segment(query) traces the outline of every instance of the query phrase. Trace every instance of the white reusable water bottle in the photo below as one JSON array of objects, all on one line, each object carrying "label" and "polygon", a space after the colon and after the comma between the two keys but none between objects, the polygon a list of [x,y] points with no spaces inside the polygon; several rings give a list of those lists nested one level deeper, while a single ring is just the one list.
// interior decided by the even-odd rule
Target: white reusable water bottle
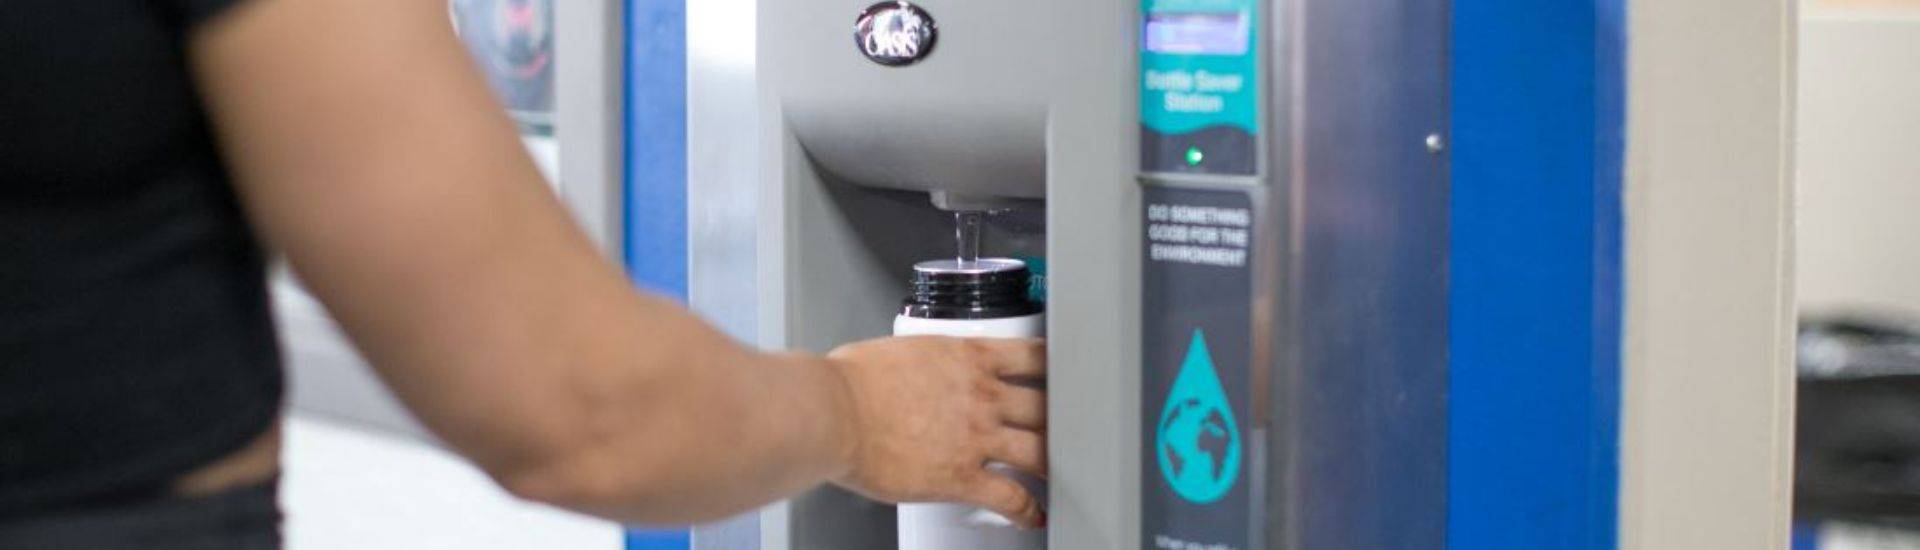
[{"label": "white reusable water bottle", "polygon": [[[894,336],[933,335],[964,337],[1025,338],[1045,336],[1043,306],[1027,297],[1031,275],[1023,261],[999,258],[971,260],[956,259],[921,262],[915,266],[913,292],[894,321]],[[965,505],[943,504],[904,504],[898,507],[899,550],[1045,550],[1046,532],[1022,530],[998,514]],[[1043,482],[994,463],[988,467],[1020,482],[1044,502],[1046,494]]]}]

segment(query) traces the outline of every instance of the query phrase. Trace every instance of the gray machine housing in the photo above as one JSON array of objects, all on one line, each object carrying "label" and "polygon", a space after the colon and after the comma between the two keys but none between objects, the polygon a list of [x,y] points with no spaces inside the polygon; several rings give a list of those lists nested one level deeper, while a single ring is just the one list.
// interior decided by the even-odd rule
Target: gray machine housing
[{"label": "gray machine housing", "polygon": [[[1052,348],[1050,453],[1061,467],[1051,475],[1051,545],[1056,548],[1119,548],[1131,545],[1132,508],[1126,505],[1133,464],[1118,450],[1130,447],[1132,424],[1113,420],[1136,414],[1128,372],[1137,352],[1122,344],[1135,329],[1137,193],[1133,179],[1132,7],[1114,2],[993,0],[919,3],[937,20],[941,35],[936,51],[917,64],[885,67],[860,56],[851,35],[854,18],[871,3],[865,0],[767,1],[759,3],[760,161],[760,333],[763,344],[823,351],[846,342],[887,335],[915,262],[953,254],[953,216],[934,207],[928,190],[1035,200],[1026,209],[988,219],[982,254],[1046,257],[1049,268],[1050,339],[1101,344]],[[781,517],[762,523],[795,550],[894,548],[893,509],[830,488],[791,500]]]},{"label": "gray machine housing", "polygon": [[[1447,5],[1416,0],[1275,1],[1263,5],[1266,160],[1257,178],[1139,174],[1139,4],[1107,0],[929,0],[917,3],[938,20],[938,49],[917,64],[889,68],[863,59],[851,39],[852,24],[869,0],[760,0],[757,7],[758,187],[755,193],[757,336],[761,346],[825,351],[839,344],[887,335],[914,262],[952,254],[953,217],[933,205],[928,192],[1021,199],[1024,208],[990,219],[983,254],[1044,257],[1048,266],[1050,547],[1065,550],[1151,548],[1140,532],[1141,315],[1141,188],[1146,185],[1245,190],[1255,201],[1264,249],[1256,252],[1256,351],[1265,464],[1255,464],[1264,517],[1257,539],[1270,548],[1436,548],[1445,540],[1446,160],[1425,145],[1430,134],[1445,142]],[[769,549],[855,550],[894,548],[893,509],[825,487],[763,512],[751,541]],[[693,185],[694,200],[730,192]],[[695,278],[706,254],[737,253],[694,249]]]}]

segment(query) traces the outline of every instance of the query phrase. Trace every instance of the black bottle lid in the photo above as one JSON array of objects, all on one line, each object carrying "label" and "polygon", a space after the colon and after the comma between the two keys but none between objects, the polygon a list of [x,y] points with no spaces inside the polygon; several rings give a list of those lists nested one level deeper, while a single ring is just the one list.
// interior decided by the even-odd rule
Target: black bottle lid
[{"label": "black bottle lid", "polygon": [[915,265],[911,296],[904,301],[902,315],[915,318],[936,319],[989,319],[1019,317],[1043,312],[1043,305],[1028,298],[1031,274],[1024,262],[1005,258],[983,258],[969,261],[950,259],[926,261]]}]

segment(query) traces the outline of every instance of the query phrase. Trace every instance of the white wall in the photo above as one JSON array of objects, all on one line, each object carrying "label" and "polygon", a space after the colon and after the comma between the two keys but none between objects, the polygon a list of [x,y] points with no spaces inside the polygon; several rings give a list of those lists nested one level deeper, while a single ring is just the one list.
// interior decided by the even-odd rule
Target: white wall
[{"label": "white wall", "polygon": [[1626,324],[1620,495],[1621,549],[1785,549],[1790,512],[1792,399],[1792,137],[1796,14],[1794,0],[1630,0],[1626,209]]},{"label": "white wall", "polygon": [[286,517],[284,533],[289,550],[316,550],[384,548],[468,550],[570,549],[617,550],[624,544],[623,532],[617,524],[520,501],[498,488],[488,477],[459,457],[415,439],[309,415],[295,414],[287,421],[281,500]]},{"label": "white wall", "polygon": [[1847,9],[1810,10],[1802,25],[1799,116],[1800,214],[1799,292],[1802,306],[1809,311],[1864,308],[1920,312],[1920,9]]}]

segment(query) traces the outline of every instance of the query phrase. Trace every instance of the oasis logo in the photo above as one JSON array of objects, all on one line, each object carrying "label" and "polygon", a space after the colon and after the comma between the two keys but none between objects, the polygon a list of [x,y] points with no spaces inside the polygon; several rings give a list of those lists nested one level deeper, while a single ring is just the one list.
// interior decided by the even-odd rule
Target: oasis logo
[{"label": "oasis logo", "polygon": [[854,36],[856,46],[865,57],[878,64],[889,66],[901,66],[913,64],[930,54],[936,42],[938,31],[934,20],[926,11],[903,0],[893,0],[874,4],[862,12],[856,20]]}]

